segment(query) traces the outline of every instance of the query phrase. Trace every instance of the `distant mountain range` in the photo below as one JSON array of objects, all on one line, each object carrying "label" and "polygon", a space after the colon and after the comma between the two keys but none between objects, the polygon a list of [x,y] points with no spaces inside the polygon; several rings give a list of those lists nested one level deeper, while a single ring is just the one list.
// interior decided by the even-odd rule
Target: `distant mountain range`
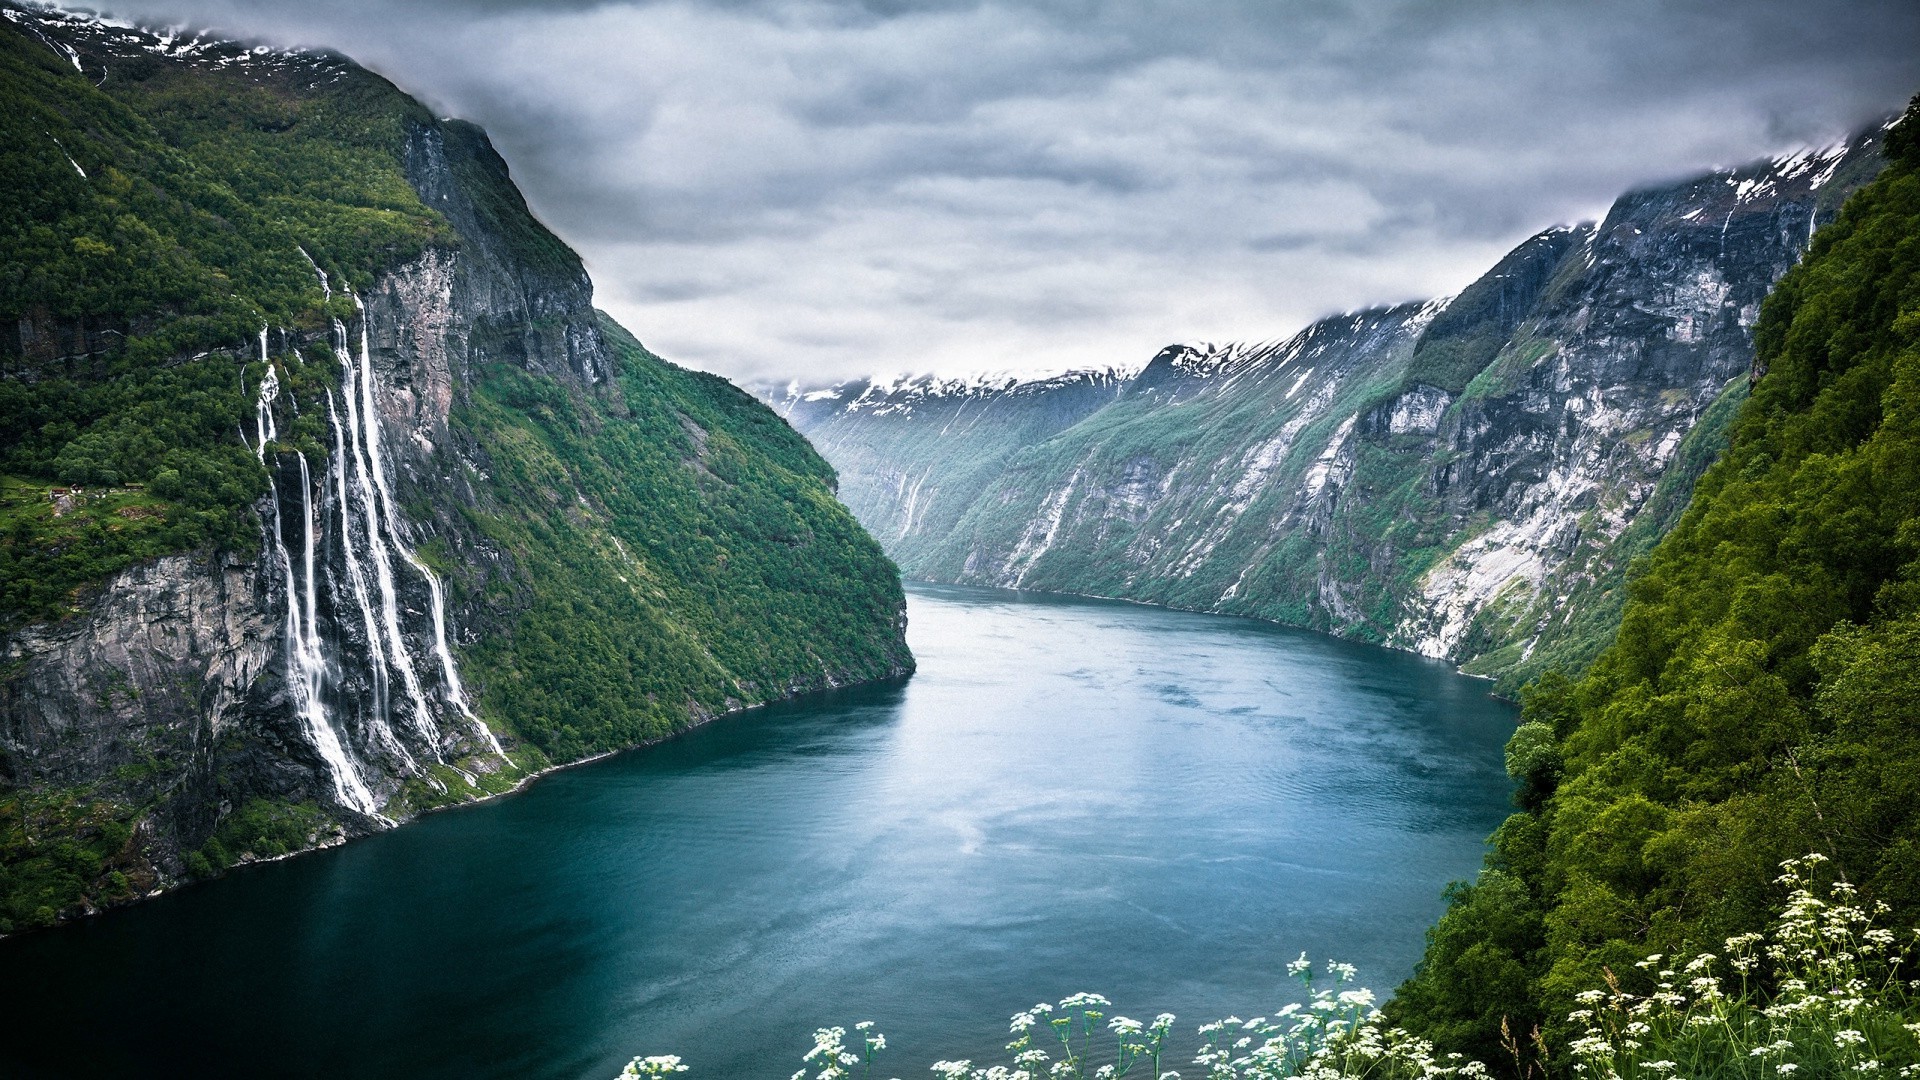
[{"label": "distant mountain range", "polygon": [[923,378],[758,388],[839,470],[841,496],[910,578],[1098,595],[1271,619],[1440,656],[1513,687],[1549,665],[1577,667],[1599,650],[1617,625],[1627,567],[1674,524],[1700,471],[1721,452],[1726,424],[1747,393],[1760,302],[1851,192],[1877,174],[1882,125],[1835,145],[1625,193],[1600,222],[1548,229],[1522,243],[1458,296],[1329,316],[1280,343],[1169,346],[1138,371],[1075,372],[1044,380]]}]

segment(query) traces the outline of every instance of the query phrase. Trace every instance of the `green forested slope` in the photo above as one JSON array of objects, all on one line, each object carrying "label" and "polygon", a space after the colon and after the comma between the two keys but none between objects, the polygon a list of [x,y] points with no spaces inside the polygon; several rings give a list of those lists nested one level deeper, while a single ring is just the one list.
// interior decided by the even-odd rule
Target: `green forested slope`
[{"label": "green forested slope", "polygon": [[1869,900],[1891,905],[1887,926],[1920,924],[1920,100],[1886,138],[1887,171],[1851,200],[1766,302],[1757,332],[1757,383],[1731,429],[1731,449],[1702,478],[1680,523],[1638,570],[1617,640],[1578,682],[1549,677],[1534,686],[1508,756],[1523,810],[1501,827],[1479,882],[1455,889],[1450,910],[1431,932],[1425,962],[1391,1007],[1398,1021],[1456,1048],[1501,1061],[1500,1024],[1560,1032],[1574,993],[1601,983],[1603,967],[1632,982],[1637,958],[1690,944],[1704,948],[1765,923],[1778,863],[1817,850]]},{"label": "green forested slope", "polygon": [[[806,689],[886,676],[912,665],[900,638],[901,589],[893,565],[832,495],[833,472],[811,447],[766,407],[722,378],[668,365],[604,315],[601,324],[617,357],[625,416],[570,395],[553,382],[505,365],[490,366],[456,421],[487,448],[495,468],[487,483],[498,499],[468,510],[479,532],[513,553],[519,569],[504,601],[526,606],[508,632],[486,638],[469,654],[489,707],[553,760],[568,760],[662,736],[700,716]],[[544,496],[555,490],[573,493],[566,501]]]}]

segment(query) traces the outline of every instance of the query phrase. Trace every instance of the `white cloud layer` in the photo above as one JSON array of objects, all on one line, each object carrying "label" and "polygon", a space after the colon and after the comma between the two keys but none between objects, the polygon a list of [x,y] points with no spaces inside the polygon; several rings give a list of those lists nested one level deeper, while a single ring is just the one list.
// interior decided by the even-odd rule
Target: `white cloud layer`
[{"label": "white cloud layer", "polygon": [[1277,338],[1330,311],[1454,292],[1537,228],[1594,216],[1628,187],[1829,139],[1900,107],[1920,83],[1920,4],[1885,2],[1595,0],[1316,0],[902,3],[789,0],[540,3],[533,0],[122,0],[120,14],[344,51],[440,109],[486,126],[540,216],[587,258],[601,303],[660,354],[742,380],[1137,364],[1169,341]]}]

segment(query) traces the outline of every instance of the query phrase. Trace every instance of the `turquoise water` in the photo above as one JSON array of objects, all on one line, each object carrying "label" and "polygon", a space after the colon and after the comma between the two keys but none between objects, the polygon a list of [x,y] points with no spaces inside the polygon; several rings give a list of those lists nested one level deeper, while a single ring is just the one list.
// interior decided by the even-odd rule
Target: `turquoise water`
[{"label": "turquoise water", "polygon": [[1121,1014],[1177,1013],[1185,1040],[1202,1020],[1268,1011],[1292,997],[1282,969],[1299,952],[1351,961],[1383,995],[1410,972],[1445,885],[1478,867],[1484,837],[1508,810],[1500,750],[1514,717],[1477,682],[1419,658],[1241,620],[989,590],[911,586],[909,634],[921,671],[907,683],[842,691],[719,721],[669,742],[549,776],[516,796],[440,814],[340,849],[250,869],[67,929],[0,942],[0,984],[9,988],[0,1075],[439,1077],[610,1077],[635,1053],[678,1053],[694,1067],[687,1078],[789,1077],[816,1026],[874,1020],[892,1044],[879,1075],[918,1076],[936,1059],[995,1054],[1014,1010],[1083,989],[1106,993]]}]

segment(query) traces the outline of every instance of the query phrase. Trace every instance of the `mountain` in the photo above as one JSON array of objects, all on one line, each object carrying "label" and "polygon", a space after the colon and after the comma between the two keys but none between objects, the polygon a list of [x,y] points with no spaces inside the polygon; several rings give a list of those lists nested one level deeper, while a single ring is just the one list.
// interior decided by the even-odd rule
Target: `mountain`
[{"label": "mountain", "polygon": [[[1507,749],[1521,810],[1495,833],[1486,873],[1450,892],[1450,908],[1429,935],[1425,961],[1388,1010],[1398,1021],[1455,1049],[1514,1059],[1501,1049],[1503,1031],[1543,1027],[1555,1048],[1582,1031],[1569,1017],[1579,991],[1617,977],[1628,992],[1645,995],[1669,974],[1635,966],[1646,955],[1714,950],[1731,935],[1762,930],[1780,904],[1779,865],[1817,851],[1817,886],[1840,883],[1839,903],[1904,941],[1920,918],[1920,97],[1885,139],[1886,171],[1852,198],[1765,302],[1757,327],[1753,390],[1730,427],[1728,452],[1698,480],[1691,504],[1637,573],[1617,636],[1580,679],[1546,678],[1526,695],[1521,726]],[[1912,1034],[1878,1044],[1888,1062],[1913,1062]],[[1858,1028],[1836,978],[1813,992],[1834,995],[1835,1016]],[[1830,957],[1847,962],[1852,939],[1833,935]],[[1817,1045],[1804,1051],[1810,1075],[1823,1075]],[[1911,1006],[1897,974],[1886,992]],[[1752,987],[1774,990],[1772,976],[1756,972]]]},{"label": "mountain", "polygon": [[671,366],[597,311],[579,258],[533,217],[480,129],[434,116],[387,82],[335,54],[280,51],[10,3],[0,8],[0,171],[9,195],[0,220],[0,726],[0,931],[53,922],[225,868],[387,828],[427,809],[508,790],[542,769],[658,738],[719,713],[817,688],[905,674],[904,601],[893,566],[834,498],[834,471],[773,413],[721,379]]},{"label": "mountain", "polygon": [[1746,394],[1760,301],[1847,196],[1880,167],[1878,126],[1840,144],[1626,193],[1599,223],[1550,229],[1527,240],[1456,297],[1330,316],[1278,344],[1169,347],[1128,381],[1091,373],[1007,386],[929,382],[763,391],[841,472],[843,497],[911,578],[1099,595],[1276,620],[1444,657],[1513,688],[1547,667],[1579,667],[1603,646],[1618,620],[1627,568],[1676,521],[1700,472],[1724,447],[1724,428]]}]

